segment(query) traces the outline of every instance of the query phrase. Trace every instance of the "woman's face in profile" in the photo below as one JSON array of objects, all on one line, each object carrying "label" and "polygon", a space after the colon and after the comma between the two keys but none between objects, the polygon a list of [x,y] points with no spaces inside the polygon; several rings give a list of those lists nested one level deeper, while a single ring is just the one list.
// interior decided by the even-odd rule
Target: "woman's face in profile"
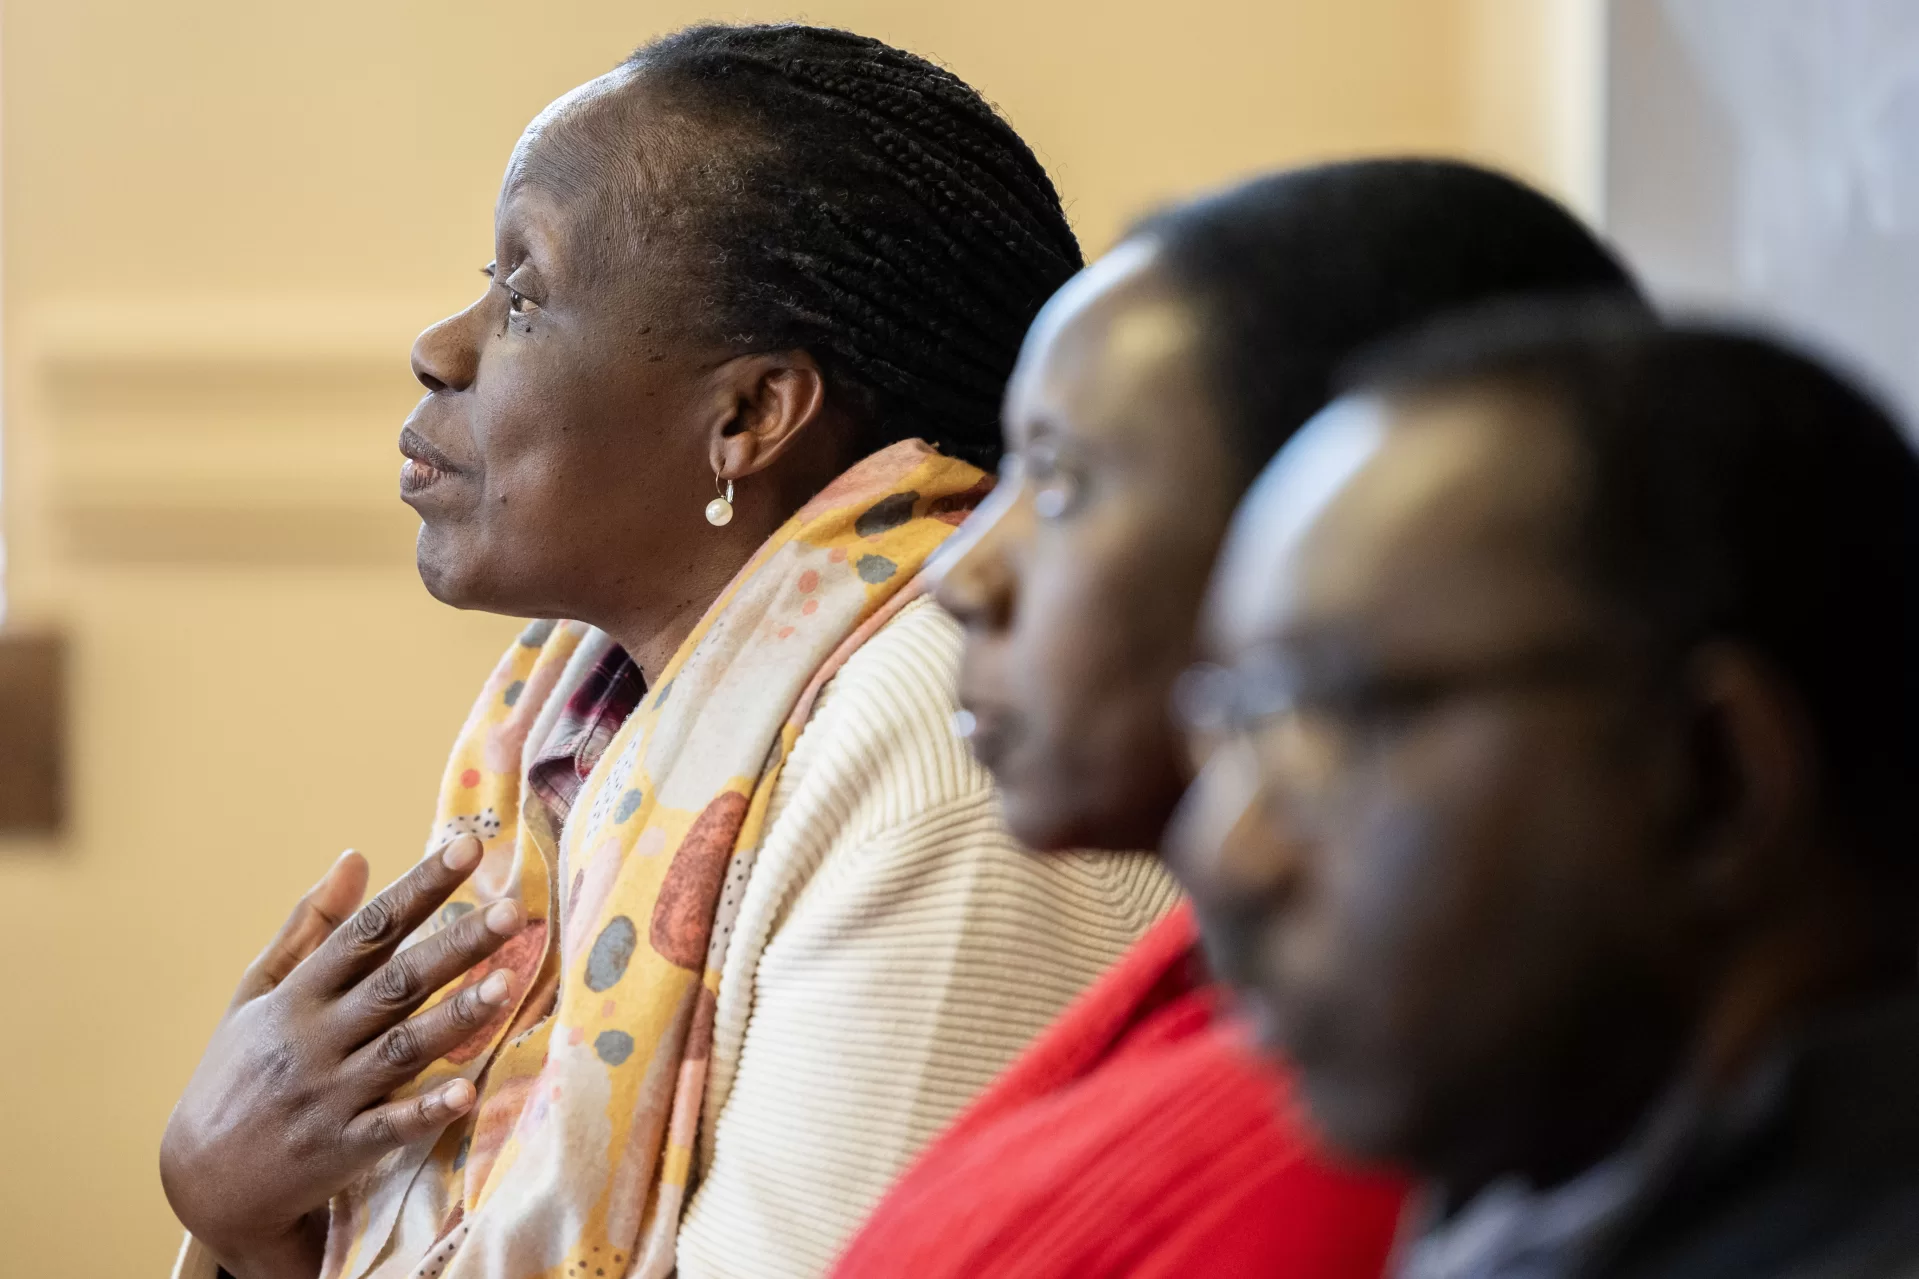
[{"label": "woman's face in profile", "polygon": [[635,202],[608,198],[607,180],[639,181],[605,163],[609,139],[634,140],[649,105],[624,71],[585,85],[551,105],[524,134],[509,165],[496,211],[496,241],[484,291],[470,306],[422,333],[413,350],[413,371],[427,390],[402,433],[402,496],[422,517],[417,563],[433,595],[457,606],[529,616],[587,616],[589,603],[638,558],[669,564],[707,528],[701,512],[713,489],[702,414],[713,391],[705,377],[714,362],[691,340],[669,284],[680,279],[667,237],[648,236]]},{"label": "woman's face in profile", "polygon": [[1036,849],[1154,847],[1185,782],[1168,704],[1172,682],[1186,662],[1207,574],[1236,496],[1229,459],[1205,391],[1195,317],[1157,262],[1150,242],[1125,242],[1066,286],[1037,319],[1009,386],[1005,415],[1007,453],[1002,484],[963,529],[943,563],[939,599],[966,628],[959,700],[973,719],[973,748],[1002,786],[1006,818],[1015,834]]}]

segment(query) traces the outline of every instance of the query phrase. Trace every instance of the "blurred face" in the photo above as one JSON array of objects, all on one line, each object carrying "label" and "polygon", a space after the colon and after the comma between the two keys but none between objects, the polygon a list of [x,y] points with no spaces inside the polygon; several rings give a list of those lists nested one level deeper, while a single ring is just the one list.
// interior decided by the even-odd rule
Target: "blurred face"
[{"label": "blurred face", "polygon": [[1211,662],[1181,682],[1181,704],[1202,769],[1169,839],[1169,860],[1193,894],[1216,970],[1237,990],[1266,1040],[1296,1063],[1315,1119],[1336,1145],[1465,1185],[1514,1167],[1550,1180],[1616,1137],[1670,1068],[1681,1021],[1685,893],[1677,886],[1673,784],[1684,748],[1606,613],[1567,567],[1565,511],[1579,506],[1579,458],[1558,431],[1517,429],[1540,406],[1488,392],[1417,403],[1341,402],[1312,422],[1258,483],[1235,522],[1208,601],[1204,647]]},{"label": "blurred face", "polygon": [[608,593],[660,592],[706,530],[701,511],[713,488],[705,423],[715,409],[715,371],[727,354],[692,339],[669,282],[679,280],[668,237],[652,236],[653,248],[634,248],[650,230],[608,213],[607,182],[641,179],[609,170],[603,138],[614,135],[645,151],[650,104],[616,72],[554,102],[528,129],[512,157],[497,207],[494,257],[483,292],[472,305],[423,333],[414,347],[413,368],[427,392],[402,431],[401,496],[421,515],[417,562],[428,589],[448,604],[522,615],[606,618]]},{"label": "blurred face", "polygon": [[1161,272],[1149,243],[1126,243],[1076,278],[1044,310],[1028,338],[1009,388],[1005,416],[1007,458],[1002,482],[944,555],[939,598],[967,630],[959,699],[974,719],[973,747],[999,781],[1011,830],[1035,849],[1154,847],[1184,782],[1167,699],[1172,681],[1187,660],[1205,577],[1235,495],[1228,457],[1204,390],[1195,318]]}]

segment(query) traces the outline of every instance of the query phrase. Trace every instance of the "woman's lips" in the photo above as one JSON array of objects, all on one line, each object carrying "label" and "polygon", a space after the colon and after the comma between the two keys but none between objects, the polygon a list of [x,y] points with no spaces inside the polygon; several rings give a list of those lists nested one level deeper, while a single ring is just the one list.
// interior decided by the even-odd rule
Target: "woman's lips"
[{"label": "woman's lips", "polygon": [[400,489],[403,497],[414,495],[424,491],[448,476],[458,473],[458,469],[444,453],[432,445],[410,426],[403,428],[399,440],[399,449],[405,458],[400,475]]},{"label": "woman's lips", "polygon": [[1013,740],[1014,721],[1012,715],[1002,708],[984,705],[963,703],[965,708],[956,719],[956,727],[963,729],[962,735],[977,760],[990,771],[998,772],[998,766],[1003,764]]},{"label": "woman's lips", "polygon": [[407,495],[417,493],[431,486],[446,476],[446,472],[425,462],[409,458],[404,461],[400,473],[400,488],[403,495]]}]

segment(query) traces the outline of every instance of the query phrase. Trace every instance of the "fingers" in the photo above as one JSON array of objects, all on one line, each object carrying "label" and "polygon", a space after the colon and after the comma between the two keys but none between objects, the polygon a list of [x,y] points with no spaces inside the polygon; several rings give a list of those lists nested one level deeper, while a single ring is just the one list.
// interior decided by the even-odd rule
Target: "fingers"
[{"label": "fingers", "polygon": [[474,1085],[463,1079],[456,1079],[428,1093],[378,1106],[355,1117],[342,1134],[343,1144],[357,1161],[371,1162],[387,1151],[437,1133],[472,1106],[476,1096]]},{"label": "fingers", "polygon": [[235,998],[236,1004],[265,994],[287,978],[305,957],[312,954],[353,911],[364,894],[368,877],[368,866],[362,855],[350,850],[339,856],[319,882],[303,895],[275,937],[245,971]]},{"label": "fingers", "polygon": [[413,1077],[432,1062],[452,1051],[495,1017],[508,1002],[513,990],[510,975],[498,970],[479,983],[452,996],[421,1015],[404,1020],[359,1050],[346,1064],[346,1069],[359,1077],[362,1095],[384,1095]]},{"label": "fingers", "polygon": [[471,912],[417,944],[400,951],[348,993],[339,1003],[341,1033],[348,1044],[364,1044],[416,1010],[430,995],[486,959],[525,927],[524,914],[516,901],[498,901],[479,911]]},{"label": "fingers", "polygon": [[381,965],[407,935],[414,931],[479,864],[482,852],[479,840],[466,834],[437,849],[361,908],[328,937],[303,970],[301,980],[308,980],[307,973],[320,989],[342,992]]}]

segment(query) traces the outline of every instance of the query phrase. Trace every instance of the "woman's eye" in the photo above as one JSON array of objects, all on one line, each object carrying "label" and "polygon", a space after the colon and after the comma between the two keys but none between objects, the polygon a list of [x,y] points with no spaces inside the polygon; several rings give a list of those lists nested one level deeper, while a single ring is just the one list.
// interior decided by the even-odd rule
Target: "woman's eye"
[{"label": "woman's eye", "polygon": [[495,266],[488,272],[506,296],[510,315],[515,317],[526,318],[540,311],[541,305],[518,288],[515,282],[528,283],[523,268],[517,268],[510,272],[503,272]]}]

